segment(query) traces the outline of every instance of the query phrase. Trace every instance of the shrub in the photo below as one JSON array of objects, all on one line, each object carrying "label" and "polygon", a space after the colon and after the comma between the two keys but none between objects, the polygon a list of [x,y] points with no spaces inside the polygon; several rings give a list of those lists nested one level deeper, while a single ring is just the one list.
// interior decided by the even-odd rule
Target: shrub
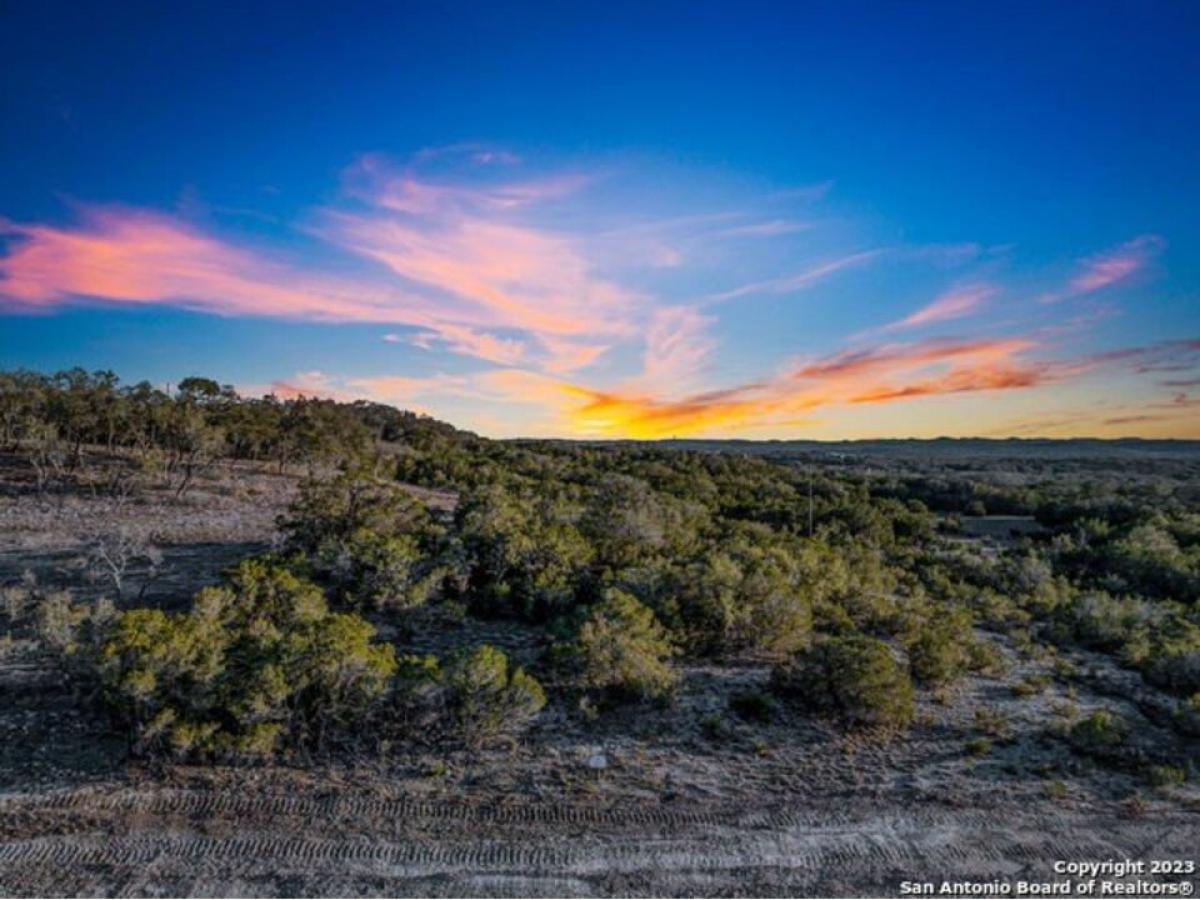
[{"label": "shrub", "polygon": [[485,488],[464,494],[456,510],[455,521],[464,556],[466,594],[477,613],[489,616],[512,616],[543,623],[574,608],[578,582],[592,558],[592,549],[571,520],[578,513],[567,504],[550,497],[530,498],[491,484]]},{"label": "shrub", "polygon": [[967,742],[966,747],[967,753],[972,756],[985,756],[990,754],[993,749],[993,743],[990,739],[983,737],[975,738]]},{"label": "shrub", "polygon": [[520,668],[512,665],[503,651],[493,646],[484,644],[454,657],[445,669],[445,680],[454,716],[464,739],[469,745],[477,747],[497,738],[518,732],[528,725],[545,705],[545,694],[540,684]]},{"label": "shrub", "polygon": [[1118,750],[1126,742],[1129,732],[1128,724],[1121,718],[1109,710],[1101,709],[1074,725],[1068,735],[1069,742],[1077,750],[1088,755],[1107,756]]},{"label": "shrub", "polygon": [[1039,673],[1028,676],[1011,686],[1010,691],[1015,697],[1030,697],[1044,692],[1051,682],[1049,676],[1043,673]]},{"label": "shrub", "polygon": [[897,662],[887,644],[860,633],[822,640],[773,670],[772,681],[776,691],[802,708],[816,713],[834,716],[851,726],[894,728],[907,728],[913,720],[915,707],[913,686],[908,674]]},{"label": "shrub", "polygon": [[33,640],[51,655],[65,675],[86,692],[94,691],[93,662],[96,649],[116,614],[114,605],[104,597],[92,602],[76,601],[68,590],[46,590],[30,575],[21,586],[5,589],[5,600],[10,620],[10,638],[20,630],[27,629]]},{"label": "shrub", "polygon": [[346,471],[329,481],[305,481],[287,516],[279,521],[290,549],[305,554],[316,576],[329,583],[338,599],[352,606],[407,608],[424,604],[436,590],[445,573],[437,558],[442,531],[427,508],[396,484],[382,481],[362,471]]},{"label": "shrub", "polygon": [[1187,770],[1181,767],[1168,765],[1150,765],[1144,772],[1147,781],[1152,785],[1158,787],[1169,787],[1185,783],[1187,779]]},{"label": "shrub", "polygon": [[674,689],[679,678],[668,662],[676,651],[666,632],[649,609],[631,595],[616,589],[609,589],[579,629],[576,648],[582,669],[582,680],[587,687],[638,700],[664,698]]},{"label": "shrub", "polygon": [[679,621],[677,625],[691,647],[700,651],[754,650],[777,654],[794,653],[808,642],[812,629],[812,593],[821,580],[816,554],[797,554],[785,546],[770,546],[773,535],[765,526],[743,527],[722,544],[722,549],[690,564],[679,579],[675,600]]},{"label": "shrub", "polygon": [[1058,619],[1067,629],[1071,638],[1085,647],[1102,650],[1117,650],[1127,641],[1137,624],[1144,605],[1131,600],[1116,599],[1103,592],[1089,592],[1078,596],[1057,610]]},{"label": "shrub", "polygon": [[996,739],[1006,740],[1010,736],[1011,728],[1007,715],[1000,709],[993,707],[979,707],[974,712],[974,721],[976,729],[983,734]]},{"label": "shrub", "polygon": [[971,626],[969,613],[945,611],[921,625],[915,637],[910,640],[908,648],[910,667],[914,678],[923,685],[936,686],[950,684],[957,680],[972,666],[971,648],[975,641]]},{"label": "shrub", "polygon": [[394,681],[393,700],[396,721],[405,736],[420,737],[429,736],[445,712],[447,703],[444,672],[437,658],[432,655],[405,655],[398,660],[397,671]]},{"label": "shrub", "polygon": [[298,747],[321,748],[362,722],[385,694],[396,665],[391,645],[372,644],[373,626],[355,615],[330,614],[320,589],[267,559],[250,559],[240,564],[221,586],[203,589],[196,597],[191,611],[174,615],[155,609],[135,609],[116,616],[100,646],[95,661],[110,709],[134,730],[134,752],[168,751],[181,756],[214,757],[269,756],[282,749]]},{"label": "shrub", "polygon": [[719,712],[715,712],[702,717],[699,724],[702,732],[709,740],[718,743],[728,741],[733,735],[733,730],[729,724]]},{"label": "shrub", "polygon": [[1046,784],[1043,789],[1044,796],[1048,799],[1057,800],[1064,800],[1068,798],[1070,794],[1067,784],[1061,780],[1055,780]]},{"label": "shrub", "polygon": [[1163,642],[1157,646],[1143,667],[1143,675],[1151,682],[1163,688],[1185,696],[1200,692],[1200,647],[1173,645],[1169,642]]}]

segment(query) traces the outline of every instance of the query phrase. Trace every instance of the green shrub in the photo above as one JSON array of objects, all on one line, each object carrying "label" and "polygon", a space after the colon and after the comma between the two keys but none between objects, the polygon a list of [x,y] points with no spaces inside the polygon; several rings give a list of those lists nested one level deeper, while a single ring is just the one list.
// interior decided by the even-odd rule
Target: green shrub
[{"label": "green shrub", "polygon": [[637,700],[658,699],[669,695],[679,679],[669,663],[676,651],[664,628],[659,624],[652,611],[631,595],[616,589],[609,589],[579,629],[575,648],[582,670],[582,681],[586,687]]},{"label": "green shrub", "polygon": [[1129,726],[1120,716],[1106,709],[1101,709],[1074,725],[1067,736],[1073,748],[1084,754],[1103,757],[1111,755],[1125,744],[1129,734]]},{"label": "green shrub", "polygon": [[31,578],[21,587],[11,589],[8,598],[14,609],[19,605],[22,631],[26,629],[36,643],[49,654],[76,690],[83,695],[94,695],[98,689],[93,666],[97,650],[116,614],[115,606],[107,598],[101,598],[92,602],[78,601],[67,590],[45,590]]},{"label": "green shrub", "polygon": [[1112,651],[1120,650],[1133,636],[1137,629],[1154,615],[1149,605],[1132,599],[1116,599],[1103,592],[1088,592],[1077,596],[1056,611],[1058,622],[1065,626],[1071,639],[1083,646],[1099,650]]},{"label": "green shrub", "polygon": [[1181,767],[1166,765],[1150,765],[1144,772],[1146,779],[1151,785],[1158,787],[1167,787],[1182,784],[1187,781],[1187,770]]},{"label": "green shrub", "polygon": [[978,707],[974,713],[974,721],[976,729],[984,735],[994,738],[1004,740],[1008,738],[1011,731],[1011,727],[1008,717],[1002,710],[992,707]]},{"label": "green shrub", "polygon": [[1175,642],[1160,640],[1142,667],[1143,674],[1147,680],[1167,690],[1186,696],[1200,692],[1200,647],[1193,643],[1200,638],[1200,633],[1193,633],[1188,640]]},{"label": "green shrub", "polygon": [[971,648],[975,641],[969,614],[964,612],[941,611],[938,615],[922,624],[914,638],[909,641],[908,648],[910,666],[913,676],[919,683],[930,686],[948,685],[956,681],[972,666]]},{"label": "green shrub", "polygon": [[897,663],[886,643],[860,634],[824,639],[773,670],[772,683],[778,693],[802,708],[820,714],[835,716],[850,726],[904,729],[912,723],[915,707],[913,685],[906,671]]},{"label": "green shrub", "polygon": [[1060,800],[1064,800],[1068,798],[1070,794],[1068,786],[1063,780],[1056,780],[1047,783],[1042,790],[1047,799]]},{"label": "green shrub", "polygon": [[444,680],[448,690],[451,709],[464,740],[473,747],[481,746],[492,740],[517,733],[525,728],[545,705],[545,693],[536,679],[511,664],[504,652],[493,646],[485,644],[456,655],[445,668]]},{"label": "green shrub", "polygon": [[752,650],[775,654],[792,654],[808,643],[812,630],[814,593],[823,580],[817,553],[779,545],[774,534],[766,526],[743,526],[721,542],[721,549],[689,564],[678,579],[672,606],[678,611],[674,625],[694,651],[709,652]]},{"label": "green shrub", "polygon": [[993,743],[990,739],[983,737],[971,739],[966,745],[966,750],[969,755],[974,756],[985,756],[990,754],[993,749]]},{"label": "green shrub", "polygon": [[1043,693],[1050,683],[1049,675],[1038,673],[1025,678],[1011,686],[1010,691],[1015,697],[1028,697]]},{"label": "green shrub", "polygon": [[576,603],[578,584],[593,556],[593,549],[573,522],[579,511],[554,496],[530,497],[495,484],[464,494],[456,510],[455,522],[464,557],[465,595],[477,613],[486,616],[518,617],[532,622],[544,622],[571,611]]},{"label": "green shrub", "polygon": [[446,712],[446,693],[444,672],[437,658],[432,655],[405,655],[398,660],[393,692],[394,716],[403,736],[416,737],[430,737]]},{"label": "green shrub", "polygon": [[395,483],[381,481],[362,471],[347,471],[328,481],[306,481],[280,525],[290,549],[304,554],[315,575],[330,585],[338,601],[357,607],[404,609],[424,604],[438,588],[447,571],[438,559],[443,532],[428,509]]},{"label": "green shrub", "polygon": [[709,740],[718,743],[728,741],[733,735],[733,731],[729,724],[719,712],[714,712],[703,717],[700,721],[700,729]]},{"label": "green shrub", "polygon": [[268,560],[252,559],[239,564],[222,586],[206,588],[196,596],[192,611],[173,615],[156,609],[134,609],[115,617],[94,658],[107,702],[115,714],[133,729],[135,752],[167,751],[181,756],[214,757],[269,756],[282,749],[301,747],[320,748],[348,734],[372,713],[387,690],[396,666],[392,646],[372,643],[374,628],[356,615],[330,614],[320,589]]}]

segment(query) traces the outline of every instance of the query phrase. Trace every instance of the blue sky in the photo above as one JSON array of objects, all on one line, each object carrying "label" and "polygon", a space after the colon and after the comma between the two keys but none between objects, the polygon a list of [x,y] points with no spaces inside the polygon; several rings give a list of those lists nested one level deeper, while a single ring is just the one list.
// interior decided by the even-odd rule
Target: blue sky
[{"label": "blue sky", "polygon": [[1192,3],[482,4],[442,3],[271,6],[26,5],[3,12],[0,51],[6,61],[0,194],[0,364],[47,369],[79,364],[163,382],[201,371],[245,389],[371,397],[427,411],[488,434],[809,436],[1103,434],[1199,437],[1200,199],[1200,7]]}]

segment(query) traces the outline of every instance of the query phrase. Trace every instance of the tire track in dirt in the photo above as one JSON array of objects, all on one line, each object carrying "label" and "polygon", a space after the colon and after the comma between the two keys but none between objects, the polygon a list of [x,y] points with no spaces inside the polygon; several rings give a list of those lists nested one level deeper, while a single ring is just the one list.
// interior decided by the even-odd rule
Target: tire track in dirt
[{"label": "tire track in dirt", "polygon": [[1133,848],[1160,832],[1161,824],[1130,824],[1121,834],[1065,835],[1046,843],[1043,835],[976,834],[970,829],[927,830],[915,825],[899,832],[891,822],[864,820],[857,831],[788,829],[775,833],[721,834],[719,840],[626,838],[612,843],[585,838],[553,845],[491,841],[394,842],[317,840],[279,833],[251,837],[54,835],[0,844],[0,866],[7,870],[28,865],[130,867],[168,860],[186,864],[201,860],[221,860],[241,869],[284,862],[374,871],[402,869],[407,876],[443,872],[553,872],[557,874],[595,874],[658,868],[677,870],[708,870],[768,866],[815,870],[832,865],[843,871],[861,873],[931,862],[964,864],[969,861],[1093,858]]},{"label": "tire track in dirt", "polygon": [[[802,829],[860,831],[864,818],[885,826],[888,818],[875,811],[865,815],[848,812],[780,807],[753,810],[668,808],[644,806],[598,807],[564,804],[474,804],[406,798],[336,797],[303,797],[292,795],[245,795],[227,791],[156,790],[151,792],[123,791],[101,794],[90,791],[0,797],[0,816],[15,812],[36,813],[39,809],[164,815],[288,817],[334,819],[376,819],[492,825],[522,825],[545,826],[582,825],[620,828],[736,828],[770,830]],[[995,826],[999,818],[995,810],[932,809],[918,807],[893,813],[897,826],[931,829],[947,826],[985,829]],[[1065,826],[1097,826],[1096,815],[1022,812],[1021,828],[1046,834],[1059,834]],[[1154,818],[1159,828],[1172,825],[1200,827],[1200,816],[1183,812]]]},{"label": "tire track in dirt", "polygon": [[[794,892],[839,872],[858,885],[898,883],[901,878],[955,874],[959,877],[1048,876],[1051,860],[1141,856],[1145,849],[1182,858],[1191,854],[1200,816],[1183,810],[1133,821],[1098,811],[1025,811],[1011,818],[1001,810],[890,807],[829,812],[813,809],[594,808],[568,804],[486,805],[409,798],[327,797],[273,794],[261,796],[197,790],[125,790],[102,794],[93,790],[0,797],[0,825],[21,838],[0,842],[0,893],[51,894],[69,873],[89,893],[109,893],[118,884],[184,885],[202,873],[220,883],[331,883],[340,878],[376,885],[386,883],[454,891],[454,885],[502,894],[501,884],[524,885],[526,896],[557,884],[557,895],[619,892],[650,893],[738,893],[747,876]],[[405,838],[389,833],[389,817],[407,817]],[[226,836],[206,830],[215,825],[230,832]],[[348,823],[360,830],[349,838]]]}]

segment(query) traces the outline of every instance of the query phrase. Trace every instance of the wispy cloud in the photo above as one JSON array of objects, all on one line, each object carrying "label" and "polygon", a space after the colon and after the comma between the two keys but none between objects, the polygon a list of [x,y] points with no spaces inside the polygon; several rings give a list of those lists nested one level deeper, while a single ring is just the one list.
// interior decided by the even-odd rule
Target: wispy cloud
[{"label": "wispy cloud", "polygon": [[976,312],[990,299],[1000,293],[997,287],[987,284],[972,284],[954,288],[944,293],[930,303],[904,318],[883,327],[880,331],[887,332],[908,329],[962,318]]},{"label": "wispy cloud", "polygon": [[1158,235],[1141,235],[1130,240],[1113,249],[1082,260],[1076,273],[1069,281],[1065,288],[1045,294],[1040,298],[1043,303],[1051,303],[1096,292],[1125,281],[1147,268],[1162,249],[1166,242]]},{"label": "wispy cloud", "polygon": [[772,237],[794,233],[811,229],[813,227],[812,223],[783,219],[773,219],[773,220],[737,226],[722,231],[723,236],[740,237]]},{"label": "wispy cloud", "polygon": [[332,321],[425,322],[437,314],[433,305],[393,287],[314,273],[206,235],[181,220],[162,214],[117,207],[83,207],[80,226],[73,229],[6,223],[2,231],[18,239],[0,262],[0,298],[31,307],[53,307],[81,296],[134,305],[170,303],[223,315],[260,315]]},{"label": "wispy cloud", "polygon": [[653,314],[646,334],[642,373],[636,382],[643,388],[671,394],[693,388],[717,345],[709,330],[716,319],[702,314],[694,308],[683,306],[671,306],[658,309]]},{"label": "wispy cloud", "polygon": [[699,301],[706,304],[719,303],[748,296],[768,294],[790,294],[810,287],[836,273],[851,267],[863,264],[879,256],[882,250],[868,250],[845,255],[816,264],[806,269],[781,277],[767,279],[753,282],[702,297]]},{"label": "wispy cloud", "polygon": [[[519,363],[526,357],[527,344],[519,340],[499,337],[464,326],[441,322],[435,329],[416,332],[407,338],[407,343],[428,350],[440,343],[453,352],[483,360],[508,365]],[[400,342],[403,338],[395,334],[385,336],[385,340]]]}]

